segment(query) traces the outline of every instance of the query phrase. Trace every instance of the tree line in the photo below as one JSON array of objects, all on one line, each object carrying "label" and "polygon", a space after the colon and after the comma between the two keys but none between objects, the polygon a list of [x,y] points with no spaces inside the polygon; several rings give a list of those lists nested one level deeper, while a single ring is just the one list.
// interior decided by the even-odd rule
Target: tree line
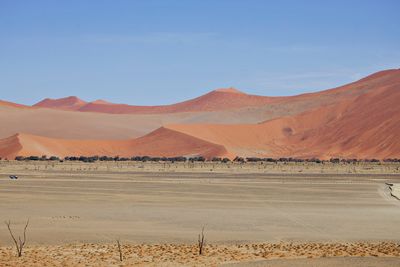
[{"label": "tree line", "polygon": [[195,157],[186,157],[182,156],[174,157],[158,157],[144,156],[122,157],[116,156],[112,157],[108,156],[69,156],[62,158],[55,156],[49,156],[44,155],[42,156],[19,156],[15,157],[15,161],[58,161],[62,162],[67,161],[77,161],[89,163],[92,163],[100,161],[123,161],[146,162],[216,162],[225,163],[234,162],[239,163],[254,162],[277,163],[282,162],[287,163],[292,162],[297,163],[308,162],[320,164],[327,163],[341,163],[346,164],[366,162],[374,163],[387,162],[400,162],[400,158],[390,158],[382,160],[376,159],[356,159],[334,158],[328,160],[324,160],[316,158],[304,159],[288,157],[290,158],[283,157],[279,158],[240,157],[236,157],[232,160],[226,157],[222,158],[220,157],[206,158],[201,156]]}]

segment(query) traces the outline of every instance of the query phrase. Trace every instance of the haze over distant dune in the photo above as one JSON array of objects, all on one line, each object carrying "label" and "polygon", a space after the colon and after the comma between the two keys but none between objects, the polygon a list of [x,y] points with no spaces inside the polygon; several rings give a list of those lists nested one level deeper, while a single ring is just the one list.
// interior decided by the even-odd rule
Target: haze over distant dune
[{"label": "haze over distant dune", "polygon": [[30,108],[29,106],[21,105],[23,104],[18,104],[6,101],[0,100],[0,107],[7,107],[22,108]]},{"label": "haze over distant dune", "polygon": [[116,155],[125,156],[142,155],[159,156],[202,155],[208,157],[220,156],[295,157],[318,157],[322,158],[337,157],[372,158],[400,157],[400,146],[398,138],[400,131],[400,69],[379,72],[347,85],[325,91],[286,97],[270,97],[249,95],[232,88],[218,89],[197,98],[171,105],[155,106],[135,106],[123,104],[113,104],[103,100],[87,102],[75,97],[70,97],[59,99],[46,99],[31,107],[0,101],[0,121],[5,127],[0,128],[0,137],[4,138],[0,144],[0,156],[9,158],[30,153],[61,156],[70,155]]},{"label": "haze over distant dune", "polygon": [[32,106],[37,107],[41,107],[58,109],[63,110],[78,110],[88,103],[74,96],[58,99],[53,99],[47,98]]},{"label": "haze over distant dune", "polygon": [[255,106],[258,106],[269,103],[275,98],[261,96],[249,95],[241,92],[233,88],[224,88],[215,90],[197,98],[171,105],[151,106],[136,106],[124,104],[114,104],[103,100],[91,102],[85,102],[74,96],[58,99],[46,99],[34,105],[36,107],[41,107],[65,110],[75,110],[85,112],[94,112],[116,114],[150,114],[167,113],[190,112],[215,111],[222,110]]}]

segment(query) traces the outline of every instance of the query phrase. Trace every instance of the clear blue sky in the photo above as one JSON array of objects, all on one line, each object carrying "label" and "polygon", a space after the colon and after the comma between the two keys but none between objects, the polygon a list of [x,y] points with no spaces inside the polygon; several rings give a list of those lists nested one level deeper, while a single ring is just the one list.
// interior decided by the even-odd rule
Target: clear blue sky
[{"label": "clear blue sky", "polygon": [[370,73],[383,69],[400,67],[400,0],[356,1],[326,1],[208,0],[112,1],[90,0],[40,1],[0,0],[0,99],[31,104],[45,97],[55,98],[72,95],[76,95],[86,100],[105,99],[114,102],[136,104],[168,104],[197,96],[216,88],[233,86],[248,93],[264,95],[288,95],[331,88],[352,81]]}]

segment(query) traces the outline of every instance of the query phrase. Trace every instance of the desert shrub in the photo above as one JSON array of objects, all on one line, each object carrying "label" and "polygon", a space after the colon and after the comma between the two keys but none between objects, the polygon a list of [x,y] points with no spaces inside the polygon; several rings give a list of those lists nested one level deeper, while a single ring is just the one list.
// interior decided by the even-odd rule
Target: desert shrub
[{"label": "desert shrub", "polygon": [[332,163],[340,163],[340,159],[338,158],[331,158],[330,161]]},{"label": "desert shrub", "polygon": [[233,161],[236,162],[244,163],[245,162],[244,158],[237,156],[236,156]]},{"label": "desert shrub", "polygon": [[204,227],[203,227],[201,232],[198,236],[198,251],[199,255],[203,255],[204,252],[205,242]]},{"label": "desert shrub", "polygon": [[6,221],[5,223],[8,229],[9,233],[11,237],[14,242],[17,253],[17,256],[20,257],[22,256],[23,249],[26,243],[26,231],[29,224],[29,219],[28,219],[25,225],[23,232],[23,238],[20,237],[22,236],[18,236],[18,238],[15,237],[13,232],[11,228],[11,221]]},{"label": "desert shrub", "polygon": [[84,162],[88,161],[88,157],[85,156],[81,156],[77,159],[80,161]]},{"label": "desert shrub", "polygon": [[249,162],[258,162],[263,161],[263,159],[256,157],[250,157],[246,158],[246,161]]},{"label": "desert shrub", "polygon": [[99,160],[102,161],[113,161],[113,158],[111,157],[106,156],[103,156],[99,157]]},{"label": "desert shrub", "polygon": [[231,161],[230,159],[225,157],[225,158],[222,159],[222,161],[223,163],[227,163]]},{"label": "desert shrub", "polygon": [[172,161],[182,162],[186,162],[187,158],[182,156],[177,156],[179,157],[174,157],[173,156]]},{"label": "desert shrub", "polygon": [[193,157],[189,158],[189,161],[192,162],[205,162],[206,159],[204,157],[200,156],[198,157]]},{"label": "desert shrub", "polygon": [[283,158],[279,158],[278,161],[281,162],[289,162],[289,159],[287,158],[281,157]]},{"label": "desert shrub", "polygon": [[400,159],[394,158],[388,158],[383,160],[384,162],[393,163],[400,162]]},{"label": "desert shrub", "polygon": [[356,163],[359,161],[356,159],[341,159],[340,162],[349,164]]}]

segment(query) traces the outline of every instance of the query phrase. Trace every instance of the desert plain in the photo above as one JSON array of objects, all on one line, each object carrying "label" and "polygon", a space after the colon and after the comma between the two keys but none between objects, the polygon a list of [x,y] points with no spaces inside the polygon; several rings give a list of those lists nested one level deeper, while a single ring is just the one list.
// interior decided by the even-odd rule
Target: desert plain
[{"label": "desert plain", "polygon": [[400,26],[400,1],[388,0],[350,1],[165,1],[4,1],[0,2],[0,129],[0,267],[186,266],[258,267],[332,266],[400,266]]},{"label": "desert plain", "polygon": [[[400,165],[396,163],[319,164],[315,163],[175,163],[107,162],[101,163],[53,162],[32,162],[0,161],[0,218],[2,222],[10,220],[15,236],[21,235],[27,218],[30,222],[27,231],[27,245],[21,258],[16,257],[12,241],[5,224],[0,224],[0,266],[164,266],[217,266],[225,264],[232,266],[298,266],[341,265],[342,261],[354,266],[398,266],[400,262],[400,201],[392,196],[388,184],[400,184]],[[198,255],[197,240],[203,226],[206,242],[204,255]],[[121,240],[124,261],[120,261],[116,240]],[[17,180],[9,179],[9,175],[19,175]]]}]

